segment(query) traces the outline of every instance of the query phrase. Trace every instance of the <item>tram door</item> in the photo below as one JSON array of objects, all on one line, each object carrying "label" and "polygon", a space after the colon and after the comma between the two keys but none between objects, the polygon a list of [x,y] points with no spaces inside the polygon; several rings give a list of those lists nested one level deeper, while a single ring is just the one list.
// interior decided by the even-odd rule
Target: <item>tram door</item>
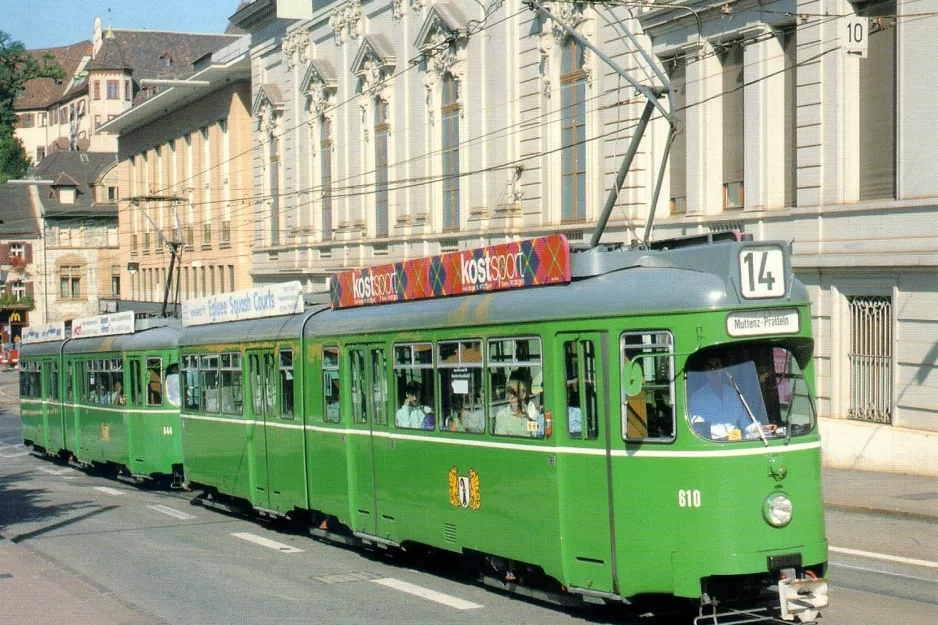
[{"label": "tram door", "polygon": [[[608,334],[604,332],[557,334],[555,363],[563,363],[563,376],[555,381],[561,419],[554,418],[554,435],[560,438],[559,445],[570,448],[571,452],[557,455],[561,526],[563,538],[561,545],[565,571],[572,586],[615,592],[615,528],[610,508],[611,493],[610,470],[611,423],[607,391],[610,387],[608,370],[609,354]],[[591,502],[588,511],[583,508],[583,501]]]},{"label": "tram door", "polygon": [[250,350],[246,353],[248,364],[247,371],[249,382],[249,403],[254,418],[247,426],[248,464],[252,502],[257,507],[271,509],[269,488],[267,424],[275,419],[276,365],[273,352],[268,350]]},{"label": "tram door", "polygon": [[42,387],[44,391],[41,395],[48,400],[43,405],[45,431],[48,439],[44,444],[46,450],[51,453],[66,449],[65,439],[64,412],[63,406],[60,400],[59,363],[55,360],[42,362]]},{"label": "tram door", "polygon": [[359,431],[349,438],[349,468],[350,480],[349,489],[356,530],[376,536],[382,531],[378,507],[378,501],[382,468],[378,458],[383,455],[377,446],[390,444],[386,437],[377,438],[374,434],[388,431],[388,391],[387,358],[383,347],[377,345],[351,346],[349,353],[350,357],[353,428]]}]

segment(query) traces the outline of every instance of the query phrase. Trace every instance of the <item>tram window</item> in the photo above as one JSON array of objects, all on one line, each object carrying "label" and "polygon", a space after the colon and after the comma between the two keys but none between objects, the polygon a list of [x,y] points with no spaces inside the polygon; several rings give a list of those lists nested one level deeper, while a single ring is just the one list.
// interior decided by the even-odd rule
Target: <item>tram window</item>
[{"label": "tram window", "polygon": [[220,357],[220,410],[222,414],[241,415],[243,408],[243,399],[241,357],[241,353],[222,353]]},{"label": "tram window", "polygon": [[219,395],[219,355],[212,355],[210,356],[202,356],[199,363],[201,400],[201,411],[208,413],[218,413],[220,408]]},{"label": "tram window", "polygon": [[166,369],[165,393],[167,401],[174,407],[180,407],[180,377],[178,364],[171,364]]},{"label": "tram window", "polygon": [[322,352],[323,391],[324,405],[323,419],[327,422],[338,423],[340,419],[340,388],[339,365],[339,351],[337,347],[323,347]]},{"label": "tram window", "polygon": [[273,354],[269,353],[263,354],[264,372],[264,397],[266,404],[266,410],[264,414],[273,416],[275,407],[276,393],[275,378],[276,380],[276,367]]},{"label": "tram window", "polygon": [[111,380],[111,360],[107,359],[92,359],[88,363],[87,390],[88,394],[87,398],[89,403],[94,404],[107,404],[111,402],[112,385]]},{"label": "tram window", "polygon": [[433,369],[433,348],[431,343],[394,345],[394,374],[398,409],[395,415],[395,425],[400,428],[411,429],[435,429],[435,395]]},{"label": "tram window", "polygon": [[19,366],[21,367],[20,378],[20,393],[22,397],[35,398],[41,398],[41,375],[39,362],[24,362]]},{"label": "tram window", "polygon": [[87,363],[83,361],[74,363],[75,373],[74,372],[75,380],[76,400],[82,402],[86,401],[87,397],[88,384],[87,383]]},{"label": "tram window", "polygon": [[623,387],[621,393],[621,409],[623,434],[626,441],[671,440],[674,436],[673,363],[672,349],[673,341],[670,332],[626,332],[620,336],[620,363],[622,376],[626,376],[627,368],[636,359],[640,364],[642,375],[642,388],[634,395],[628,395]]},{"label": "tram window", "polygon": [[182,355],[183,369],[184,399],[184,408],[190,410],[199,410],[200,391],[199,384],[200,380],[199,376],[198,357],[193,355]]},{"label": "tram window", "polygon": [[570,438],[595,440],[598,435],[598,405],[595,346],[593,341],[583,340],[581,341],[568,341],[563,344],[566,399],[567,429]]},{"label": "tram window", "polygon": [[294,418],[294,371],[293,367],[294,357],[294,351],[291,349],[282,349],[279,353],[279,372],[281,404],[280,411],[280,416],[284,418]]},{"label": "tram window", "polygon": [[146,395],[146,404],[152,406],[160,406],[163,402],[163,386],[162,382],[163,376],[163,371],[162,358],[158,357],[148,357],[146,361],[147,373],[146,378],[147,382]]},{"label": "tram window", "polygon": [[58,363],[52,360],[49,364],[47,383],[49,398],[57,401],[59,397]]},{"label": "tram window", "polygon": [[786,348],[767,344],[750,343],[730,345],[705,349],[689,358],[686,369],[687,412],[691,425],[700,436],[713,440],[731,441],[804,435],[813,430],[816,420],[813,402],[795,353]]},{"label": "tram window", "polygon": [[539,338],[520,338],[492,339],[488,342],[488,364],[490,395],[490,413],[493,417],[492,432],[497,435],[541,438],[545,437],[545,428],[541,342]]},{"label": "tram window", "polygon": [[66,362],[66,380],[65,382],[66,386],[65,388],[66,400],[70,402],[73,401],[74,395],[73,387],[74,379],[73,362]]},{"label": "tram window", "polygon": [[142,362],[138,359],[133,359],[129,361],[130,374],[129,385],[129,405],[138,406],[142,404],[142,391],[141,387],[142,373]]},{"label": "tram window", "polygon": [[386,356],[383,348],[372,348],[371,353],[372,377],[372,395],[375,413],[375,424],[386,425],[388,422],[388,389]]},{"label": "tram window", "polygon": [[439,342],[437,346],[438,354],[438,373],[440,393],[440,408],[443,419],[440,425],[441,429],[456,432],[482,433],[485,429],[485,414],[483,396],[483,365],[481,340]]},{"label": "tram window", "polygon": [[90,404],[97,404],[99,399],[97,385],[97,379],[99,374],[97,365],[95,360],[87,360],[84,381],[84,387],[85,389],[83,398]]},{"label": "tram window", "polygon": [[122,405],[126,404],[126,396],[123,387],[123,359],[111,359],[108,367],[111,377],[109,389],[107,396],[107,403],[117,405]]},{"label": "tram window", "polygon": [[360,423],[367,423],[368,419],[368,414],[365,385],[366,373],[364,353],[360,350],[350,350],[351,381],[353,422]]}]

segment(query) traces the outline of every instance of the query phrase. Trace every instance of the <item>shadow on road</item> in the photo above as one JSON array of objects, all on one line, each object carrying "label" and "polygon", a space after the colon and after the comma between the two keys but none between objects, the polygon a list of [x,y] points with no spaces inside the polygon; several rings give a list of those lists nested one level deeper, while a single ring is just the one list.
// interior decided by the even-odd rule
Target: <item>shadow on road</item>
[{"label": "shadow on road", "polygon": [[[29,474],[24,473],[0,476],[0,535],[14,543],[23,541],[88,518],[109,510],[115,506],[102,506],[92,501],[80,501],[63,505],[46,503],[48,490],[26,486],[31,483]],[[18,533],[13,529],[22,526],[29,531]]]}]

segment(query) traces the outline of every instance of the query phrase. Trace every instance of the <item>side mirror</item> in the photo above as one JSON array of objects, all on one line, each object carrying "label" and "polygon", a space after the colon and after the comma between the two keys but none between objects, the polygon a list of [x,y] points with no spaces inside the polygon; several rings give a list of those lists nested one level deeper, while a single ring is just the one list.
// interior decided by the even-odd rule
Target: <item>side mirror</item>
[{"label": "side mirror", "polygon": [[626,396],[636,396],[642,391],[644,372],[640,359],[635,359],[625,365],[623,369],[622,389]]}]

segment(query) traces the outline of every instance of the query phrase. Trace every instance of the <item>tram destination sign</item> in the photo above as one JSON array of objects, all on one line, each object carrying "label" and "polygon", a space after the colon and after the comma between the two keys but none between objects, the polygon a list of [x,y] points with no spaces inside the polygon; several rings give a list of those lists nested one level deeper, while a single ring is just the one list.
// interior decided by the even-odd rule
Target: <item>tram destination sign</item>
[{"label": "tram destination sign", "polygon": [[184,326],[192,326],[214,323],[271,317],[298,313],[304,310],[302,287],[298,280],[284,283],[255,288],[213,296],[187,300],[183,301],[182,314],[182,322]]},{"label": "tram destination sign", "polygon": [[124,312],[74,320],[72,326],[72,338],[83,338],[134,333],[134,311]]},{"label": "tram destination sign", "polygon": [[727,333],[733,337],[744,337],[783,334],[796,334],[801,330],[799,313],[797,309],[769,309],[751,310],[731,312],[727,315],[726,322]]},{"label": "tram destination sign", "polygon": [[560,234],[400,262],[342,272],[333,277],[330,283],[331,305],[334,309],[454,296],[474,293],[566,283],[571,281],[570,248],[566,237]]},{"label": "tram destination sign", "polygon": [[38,326],[28,326],[22,329],[21,341],[25,344],[56,341],[65,339],[65,326],[64,322],[60,322]]}]

